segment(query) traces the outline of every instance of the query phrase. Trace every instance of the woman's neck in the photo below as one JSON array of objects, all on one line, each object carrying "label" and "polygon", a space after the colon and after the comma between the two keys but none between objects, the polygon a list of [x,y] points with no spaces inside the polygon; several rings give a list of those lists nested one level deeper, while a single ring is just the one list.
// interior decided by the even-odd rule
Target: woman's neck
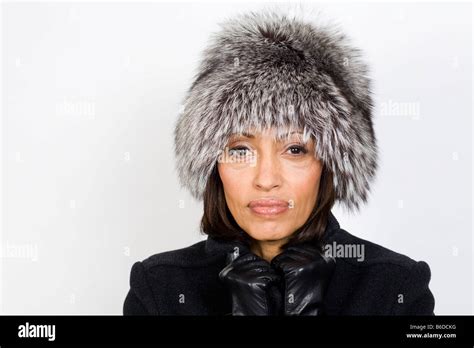
[{"label": "woman's neck", "polygon": [[252,241],[250,249],[255,254],[270,263],[273,258],[282,252],[281,246],[286,243],[287,239],[279,240],[262,241],[256,240]]}]

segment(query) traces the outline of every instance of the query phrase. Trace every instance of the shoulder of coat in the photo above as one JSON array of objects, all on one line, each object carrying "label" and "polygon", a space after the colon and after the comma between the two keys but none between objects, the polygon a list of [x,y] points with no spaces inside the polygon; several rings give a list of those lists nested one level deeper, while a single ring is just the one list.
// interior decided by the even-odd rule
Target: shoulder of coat
[{"label": "shoulder of coat", "polygon": [[210,258],[205,252],[205,240],[204,240],[185,247],[181,248],[158,253],[150,256],[143,260],[142,263],[146,270],[150,270],[154,268],[162,266],[163,267],[193,268],[206,267],[211,265],[215,262],[214,258]]},{"label": "shoulder of coat", "polygon": [[379,244],[363,239],[352,234],[343,229],[339,229],[338,233],[328,240],[324,246],[325,253],[331,255],[336,259],[336,264],[339,259],[345,264],[354,267],[363,268],[379,266],[389,266],[400,267],[410,269],[415,265],[417,261],[403,254],[397,252]]}]

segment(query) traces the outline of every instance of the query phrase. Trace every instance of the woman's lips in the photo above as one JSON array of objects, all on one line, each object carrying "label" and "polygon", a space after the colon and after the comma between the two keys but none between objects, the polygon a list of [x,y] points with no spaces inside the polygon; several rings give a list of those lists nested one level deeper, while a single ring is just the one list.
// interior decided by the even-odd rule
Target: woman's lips
[{"label": "woman's lips", "polygon": [[250,202],[249,207],[252,212],[260,216],[273,217],[283,213],[288,210],[288,202],[283,200],[273,199],[263,199],[259,200],[255,200]]}]

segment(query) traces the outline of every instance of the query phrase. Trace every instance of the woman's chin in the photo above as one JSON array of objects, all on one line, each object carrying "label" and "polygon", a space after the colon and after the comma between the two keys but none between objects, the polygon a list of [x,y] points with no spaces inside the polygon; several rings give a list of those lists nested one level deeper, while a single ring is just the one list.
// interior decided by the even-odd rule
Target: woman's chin
[{"label": "woman's chin", "polygon": [[270,229],[272,230],[263,230],[247,232],[252,238],[258,241],[265,241],[280,240],[289,237],[289,235],[291,234],[278,232],[276,233],[274,229]]}]

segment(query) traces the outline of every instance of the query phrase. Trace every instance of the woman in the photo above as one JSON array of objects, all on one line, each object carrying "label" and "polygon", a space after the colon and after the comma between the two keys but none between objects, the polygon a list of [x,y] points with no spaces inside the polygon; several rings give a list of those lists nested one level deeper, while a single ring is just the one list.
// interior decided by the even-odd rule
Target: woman
[{"label": "woman", "polygon": [[350,46],[345,36],[332,29],[271,12],[259,13],[251,12],[226,21],[204,52],[199,71],[185,98],[184,107],[175,128],[175,150],[180,181],[205,207],[200,229],[209,238],[184,248],[157,254],[134,264],[131,271],[130,288],[122,310],[127,315],[434,315],[434,298],[429,288],[430,269],[427,263],[418,261],[352,235],[340,227],[331,210],[336,201],[349,210],[357,210],[366,202],[377,167],[377,146],[372,121],[372,101],[367,67],[360,59],[358,50]]}]

